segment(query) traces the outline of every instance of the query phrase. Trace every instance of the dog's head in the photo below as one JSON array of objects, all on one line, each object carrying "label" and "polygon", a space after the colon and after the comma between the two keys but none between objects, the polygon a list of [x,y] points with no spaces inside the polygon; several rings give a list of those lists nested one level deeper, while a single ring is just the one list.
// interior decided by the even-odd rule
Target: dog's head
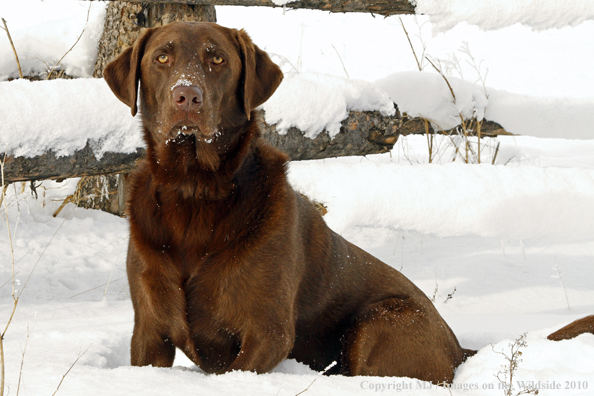
[{"label": "dog's head", "polygon": [[282,72],[270,59],[266,53],[253,44],[248,35],[242,30],[228,29],[212,23],[194,22],[177,22],[159,28],[147,29],[135,43],[105,68],[104,77],[114,94],[136,114],[138,94],[143,122],[158,152],[160,146],[182,141],[188,136],[194,136],[196,147],[223,142],[226,138],[225,131],[234,130],[248,122],[253,109],[265,102],[274,92],[282,80]]}]

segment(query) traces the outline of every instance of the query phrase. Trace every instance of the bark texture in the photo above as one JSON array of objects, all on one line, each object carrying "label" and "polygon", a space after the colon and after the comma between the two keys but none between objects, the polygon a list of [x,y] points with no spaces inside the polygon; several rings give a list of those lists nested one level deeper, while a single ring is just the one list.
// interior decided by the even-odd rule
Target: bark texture
[{"label": "bark texture", "polygon": [[[409,0],[301,0],[289,2],[284,6],[279,5],[270,0],[132,0],[136,2],[149,3],[167,3],[212,5],[249,6],[285,7],[289,9],[309,9],[326,11],[331,12],[357,12],[377,14],[387,16],[398,14],[415,14],[415,7]],[[112,1],[120,1],[118,0],[109,0]]]}]

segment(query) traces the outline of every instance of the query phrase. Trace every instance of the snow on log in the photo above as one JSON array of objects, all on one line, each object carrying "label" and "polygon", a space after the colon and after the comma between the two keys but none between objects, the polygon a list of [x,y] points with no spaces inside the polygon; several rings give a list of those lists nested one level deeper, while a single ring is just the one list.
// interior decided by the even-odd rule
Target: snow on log
[{"label": "snow on log", "polygon": [[[355,12],[376,14],[387,16],[398,14],[415,14],[415,6],[407,0],[300,0],[296,1],[284,0],[127,0],[132,2],[153,3],[171,3],[195,5],[207,5],[246,6],[285,7],[289,9],[306,9],[319,10],[331,12]],[[109,0],[112,1],[120,1],[118,0]]]},{"label": "snow on log", "polygon": [[[131,118],[129,108],[117,100],[102,79],[78,79],[35,82],[24,80],[0,83],[0,126],[0,146],[6,155],[4,174],[6,182],[65,178],[129,172],[144,153],[139,115]],[[389,96],[374,85],[364,81],[306,74],[294,75],[287,73],[287,77],[277,92],[263,107],[264,114],[259,115],[263,136],[273,145],[286,152],[292,160],[318,159],[341,156],[365,155],[390,151],[400,135],[426,133],[424,120],[399,112]],[[482,129],[483,134],[502,134],[500,125],[484,123]],[[428,133],[434,133],[430,124]]]}]

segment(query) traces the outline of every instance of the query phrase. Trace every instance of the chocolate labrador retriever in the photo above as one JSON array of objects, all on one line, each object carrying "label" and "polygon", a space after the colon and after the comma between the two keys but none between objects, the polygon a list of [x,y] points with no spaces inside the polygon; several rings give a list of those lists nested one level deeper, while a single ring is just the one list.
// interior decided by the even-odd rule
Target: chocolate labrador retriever
[{"label": "chocolate labrador retriever", "polygon": [[200,368],[213,374],[243,369],[260,373],[269,371],[285,358],[293,358],[319,371],[336,362],[330,373],[353,375],[404,376],[434,382],[451,382],[456,368],[473,352],[462,348],[454,334],[424,293],[399,272],[330,231],[314,207],[291,188],[286,179],[287,156],[263,142],[252,112],[272,95],[283,78],[281,71],[244,31],[224,28],[215,24],[184,22],[148,30],[104,70],[105,79],[117,97],[136,113],[139,102],[148,154],[132,174],[128,194],[130,230],[127,269],[135,319],[131,348],[132,365],[172,366],[177,346]]}]

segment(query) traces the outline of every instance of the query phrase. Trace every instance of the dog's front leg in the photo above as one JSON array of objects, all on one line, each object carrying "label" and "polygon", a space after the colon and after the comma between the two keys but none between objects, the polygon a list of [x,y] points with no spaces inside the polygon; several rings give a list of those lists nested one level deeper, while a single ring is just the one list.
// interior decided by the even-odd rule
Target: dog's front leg
[{"label": "dog's front leg", "polygon": [[242,370],[243,371],[253,371],[259,373],[269,372],[288,356],[294,344],[294,333],[289,331],[277,332],[273,334],[251,334],[243,337],[241,348],[234,362],[230,365],[226,371]]},{"label": "dog's front leg", "polygon": [[198,365],[200,364],[190,333],[186,312],[186,300],[184,290],[181,286],[181,276],[174,263],[163,254],[155,251],[148,260],[139,255],[131,242],[128,251],[127,269],[131,296],[134,308],[135,320],[131,348],[131,365],[140,366],[152,365],[156,367],[171,367],[174,360],[176,347],[182,349],[186,355]]},{"label": "dog's front leg", "polygon": [[144,366],[151,365],[155,367],[172,367],[175,355],[175,347],[170,339],[164,337],[152,326],[144,324],[144,320],[136,320],[131,341],[131,365],[136,366]]}]

